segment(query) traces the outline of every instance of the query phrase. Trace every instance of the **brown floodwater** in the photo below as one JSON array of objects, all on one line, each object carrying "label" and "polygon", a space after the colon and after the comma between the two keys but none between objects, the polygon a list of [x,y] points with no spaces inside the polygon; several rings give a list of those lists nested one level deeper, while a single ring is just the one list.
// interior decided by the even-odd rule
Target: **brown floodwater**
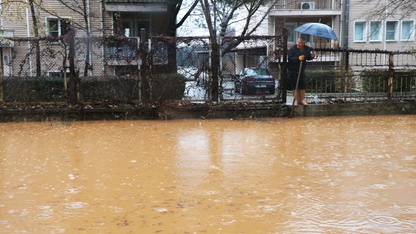
[{"label": "brown floodwater", "polygon": [[286,118],[251,120],[188,120],[156,121],[0,123],[0,233],[301,233],[416,233],[416,116],[408,116],[335,117],[315,118]]}]

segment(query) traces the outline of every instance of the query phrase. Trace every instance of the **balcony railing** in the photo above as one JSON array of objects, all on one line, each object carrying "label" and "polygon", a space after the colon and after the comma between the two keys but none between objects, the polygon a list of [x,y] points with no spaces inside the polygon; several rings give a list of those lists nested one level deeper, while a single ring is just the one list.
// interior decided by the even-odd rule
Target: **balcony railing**
[{"label": "balcony railing", "polygon": [[138,43],[138,39],[136,38],[127,38],[123,40],[112,40],[107,42],[107,54],[108,58],[117,59],[134,59],[137,57]]},{"label": "balcony railing", "polygon": [[[127,38],[115,38],[107,39],[107,57],[109,60],[108,65],[136,65],[141,63],[141,56],[139,48],[140,46],[140,38]],[[152,61],[153,64],[166,64],[168,60],[167,55],[168,52],[167,45],[165,42],[155,39],[150,38],[148,42],[151,55],[153,60]]]},{"label": "balcony railing", "polygon": [[340,10],[340,8],[339,1],[327,0],[277,0],[277,1],[274,6],[274,10],[313,10]]}]

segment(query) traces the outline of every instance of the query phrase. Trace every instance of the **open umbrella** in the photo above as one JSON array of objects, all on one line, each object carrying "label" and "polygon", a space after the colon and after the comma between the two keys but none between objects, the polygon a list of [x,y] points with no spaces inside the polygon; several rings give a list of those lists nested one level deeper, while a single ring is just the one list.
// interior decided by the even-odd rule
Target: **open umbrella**
[{"label": "open umbrella", "polygon": [[318,23],[307,23],[300,26],[295,29],[294,30],[303,34],[308,34],[324,38],[329,39],[338,40],[336,35],[333,29],[327,25],[326,24]]}]

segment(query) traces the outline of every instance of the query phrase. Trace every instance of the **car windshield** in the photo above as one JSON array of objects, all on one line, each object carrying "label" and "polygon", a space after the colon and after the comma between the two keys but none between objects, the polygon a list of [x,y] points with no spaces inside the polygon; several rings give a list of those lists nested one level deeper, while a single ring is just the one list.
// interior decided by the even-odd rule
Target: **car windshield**
[{"label": "car windshield", "polygon": [[258,75],[270,75],[270,74],[267,69],[247,69],[247,75],[251,76]]}]

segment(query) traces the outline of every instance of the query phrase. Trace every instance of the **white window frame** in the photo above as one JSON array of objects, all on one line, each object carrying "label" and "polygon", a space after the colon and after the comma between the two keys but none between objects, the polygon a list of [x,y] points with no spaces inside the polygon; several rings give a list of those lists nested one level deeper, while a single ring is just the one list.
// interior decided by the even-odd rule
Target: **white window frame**
[{"label": "white window frame", "polygon": [[[400,24],[400,29],[401,27],[400,32],[401,30],[400,36],[400,40],[404,42],[413,41],[414,41],[416,27],[415,22],[415,20],[402,20]],[[410,33],[410,37],[408,38],[404,38],[403,26],[403,22],[404,23],[407,22],[411,22],[412,24],[411,29],[410,27],[411,32]]]},{"label": "white window frame", "polygon": [[[399,31],[399,21],[395,20],[387,20],[385,23],[385,38],[386,42],[396,42],[398,41]],[[387,24],[393,22],[395,23],[394,36],[394,38],[393,39],[389,39],[387,38],[388,30]]]},{"label": "white window frame", "polygon": [[[367,22],[365,21],[355,21],[354,24],[354,32],[353,30],[354,34],[353,41],[356,42],[366,42],[367,40]],[[357,24],[361,24],[363,25],[362,34],[362,40],[357,40],[356,35],[357,37],[356,30],[356,26]]]},{"label": "white window frame", "polygon": [[[293,30],[297,27],[297,24],[295,23],[285,23],[285,26],[289,31],[290,36],[294,37],[290,40],[289,39],[289,35],[288,38],[288,42],[292,43],[296,43],[297,40],[296,31]],[[288,27],[289,25],[290,27],[290,28]]]},{"label": "white window frame", "polygon": [[[118,26],[121,31],[116,33],[120,34],[117,36],[120,36],[133,37],[134,35],[134,29],[133,22],[129,19],[120,19],[118,25]],[[125,27],[123,26],[127,25],[128,24],[129,28],[128,26],[129,31],[128,34],[129,34],[128,36],[125,34],[127,34],[126,30],[127,28]]]},{"label": "white window frame", "polygon": [[[382,41],[382,37],[383,25],[382,21],[378,20],[371,20],[369,26],[369,41],[372,42],[380,42]],[[377,31],[375,32],[378,34],[375,34],[377,38],[375,39],[372,38],[373,34],[372,28],[372,24],[375,24],[373,23],[378,23],[379,26]]]},{"label": "white window frame", "polygon": [[[70,17],[59,17],[49,16],[45,18],[46,30],[46,35],[54,37],[57,37],[64,36],[62,33],[62,29],[61,25],[62,20],[70,20],[70,24],[72,25],[72,18]],[[51,33],[50,21],[52,20],[57,20],[58,24],[58,28],[51,32],[56,32],[57,34],[57,36],[52,36]]]},{"label": "white window frame", "polygon": [[152,27],[151,20],[149,19],[137,19],[139,20],[135,20],[135,26],[134,26],[137,30],[138,31],[137,34],[139,38],[141,35],[141,28],[138,28],[138,25],[141,24],[148,24],[148,29],[146,29],[146,35],[149,36],[150,36],[150,33],[152,29],[151,25]]}]

